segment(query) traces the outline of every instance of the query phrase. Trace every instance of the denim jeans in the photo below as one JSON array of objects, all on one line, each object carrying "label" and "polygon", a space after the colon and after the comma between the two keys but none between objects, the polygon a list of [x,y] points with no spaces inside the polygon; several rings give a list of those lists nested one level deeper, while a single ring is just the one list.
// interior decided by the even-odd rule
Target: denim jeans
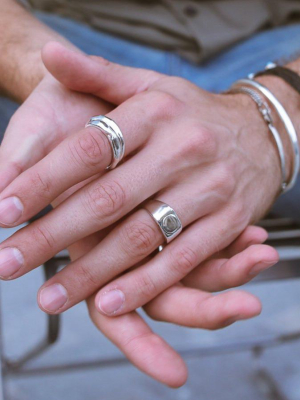
[{"label": "denim jeans", "polygon": [[[151,69],[166,74],[180,76],[209,91],[218,92],[225,90],[236,80],[244,77],[251,72],[262,70],[268,61],[287,60],[295,54],[299,54],[300,34],[300,23],[261,32],[237,44],[204,63],[200,65],[193,64],[174,53],[163,51],[125,40],[92,29],[87,25],[54,15],[43,13],[36,13],[38,18],[75,44],[79,48],[89,54],[100,55],[113,62],[134,67]],[[294,217],[300,219],[300,209],[298,205],[300,200],[300,184],[299,179],[296,187],[277,201],[273,210],[277,215]],[[18,106],[7,99],[0,97],[0,135],[3,135],[6,126],[10,117]]]}]

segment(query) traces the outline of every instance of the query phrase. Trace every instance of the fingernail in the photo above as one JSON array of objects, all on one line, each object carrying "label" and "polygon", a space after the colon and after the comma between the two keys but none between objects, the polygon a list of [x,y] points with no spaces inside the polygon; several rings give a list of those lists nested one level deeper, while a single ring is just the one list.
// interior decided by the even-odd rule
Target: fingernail
[{"label": "fingernail", "polygon": [[5,199],[0,202],[0,223],[7,225],[13,224],[19,220],[22,214],[24,208],[23,205],[19,199],[20,198],[14,197],[10,197]]},{"label": "fingernail", "polygon": [[64,306],[68,299],[67,291],[66,291],[65,287],[60,284],[54,284],[49,286],[42,289],[39,296],[39,302],[43,309],[50,312],[55,312],[59,310],[60,308]]},{"label": "fingernail", "polygon": [[257,264],[249,271],[249,275],[251,276],[255,276],[259,274],[261,272],[269,268],[274,265],[279,261],[277,260],[272,260],[274,261],[266,262],[261,262]]},{"label": "fingernail", "polygon": [[15,248],[5,248],[0,251],[0,276],[1,278],[6,279],[13,275],[23,266],[24,262],[23,256],[19,250]]},{"label": "fingernail", "polygon": [[98,302],[99,308],[104,314],[111,315],[115,313],[120,310],[120,309],[124,303],[125,299],[125,296],[123,292],[119,290],[115,289],[104,293],[100,295],[99,304]]}]

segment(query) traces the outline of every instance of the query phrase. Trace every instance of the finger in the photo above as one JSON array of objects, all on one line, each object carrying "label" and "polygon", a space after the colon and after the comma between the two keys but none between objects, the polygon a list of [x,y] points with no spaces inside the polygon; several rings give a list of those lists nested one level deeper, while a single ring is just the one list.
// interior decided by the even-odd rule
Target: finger
[{"label": "finger", "polygon": [[[140,315],[135,312],[113,319],[99,314],[96,309],[94,303],[94,295],[87,302],[90,316],[93,322],[98,329],[123,352],[126,357],[140,370],[158,381],[171,387],[178,387],[184,384],[187,378],[187,369],[185,364],[180,355],[161,338],[152,331]],[[102,238],[102,233],[100,232],[82,240],[69,248],[71,259],[75,260],[81,257],[97,245]]]},{"label": "finger", "polygon": [[183,283],[190,287],[201,288],[202,290],[214,292],[242,285],[248,282],[260,273],[274,265],[278,262],[279,256],[276,250],[270,246],[264,245],[253,245],[229,259],[214,259],[203,263],[196,268],[188,275],[183,279]]},{"label": "finger", "polygon": [[[140,315],[135,312],[113,319],[99,314],[96,309],[94,303],[94,297],[91,297],[87,302],[90,316],[93,322],[98,329],[123,352],[126,357],[140,370],[158,381],[171,387],[180,387],[186,382],[187,376],[187,369],[185,364],[180,355],[161,338],[152,331]],[[78,242],[69,249],[72,260],[81,257],[94,247],[99,241],[102,235],[101,234],[95,234]]]},{"label": "finger", "polygon": [[[4,226],[13,226],[27,221],[49,204],[62,193],[76,184],[104,170],[112,162],[112,149],[106,136],[94,127],[88,127],[67,138],[39,162],[18,177],[0,194],[0,223]],[[123,117],[123,106],[106,115],[117,121],[122,119],[122,130],[126,144],[125,151],[125,157],[144,144],[155,124],[151,127],[143,126],[143,135],[136,129],[135,114],[138,110],[140,117],[145,113],[143,102],[136,103],[134,108],[126,106],[126,118]]]},{"label": "finger", "polygon": [[209,215],[200,219],[185,230],[159,254],[155,256],[152,260],[137,269],[125,274],[113,281],[103,288],[98,293],[95,300],[98,310],[104,314],[109,315],[119,315],[133,310],[145,304],[172,285],[180,281],[198,265],[217,251],[227,246],[234,240],[237,235],[235,228],[229,218],[223,215],[222,211],[213,215]]},{"label": "finger", "polygon": [[257,226],[248,226],[238,237],[236,240],[225,249],[219,253],[217,258],[229,258],[241,252],[250,246],[255,244],[259,244],[263,243],[267,240],[268,234],[266,230],[261,227]]},{"label": "finger", "polygon": [[251,318],[260,314],[261,310],[261,303],[254,295],[241,291],[231,291],[215,295],[198,290],[184,287],[180,284],[168,289],[143,307],[150,317],[156,320],[168,322],[189,327],[214,330],[228,326],[237,321]]},{"label": "finger", "polygon": [[112,63],[99,57],[89,57],[81,53],[73,51],[56,42],[50,42],[44,48],[42,52],[43,62],[50,73],[60,82],[70,89],[86,93],[91,93],[113,104],[120,104],[136,94],[146,90],[163,75],[149,70],[126,67]]},{"label": "finger", "polygon": [[[187,369],[184,362],[178,354],[161,338],[153,333],[141,317],[135,312],[113,320],[101,315],[96,311],[93,298],[90,298],[87,302],[91,319],[99,330],[103,332],[109,340],[111,339],[132,363],[143,372],[164,384],[174,387],[178,387],[184,384],[187,378]],[[107,235],[106,230],[103,230],[81,240],[75,244],[69,247],[71,259],[75,260],[83,256],[99,243]]]},{"label": "finger", "polygon": [[[164,242],[164,236],[156,223],[146,210],[140,209],[115,227],[106,238],[88,254],[68,266],[43,285],[39,293],[39,304],[44,311],[52,313],[63,312],[91,294],[117,276],[146,258]],[[159,199],[173,208],[179,216],[183,227],[187,226],[201,215],[210,212],[212,207],[218,207],[219,196],[206,195],[198,202],[200,191],[194,186],[188,192],[184,186],[178,186],[165,191],[159,195]],[[61,286],[61,296],[57,289],[57,285]],[[101,259],[101,267],[98,263]]]},{"label": "finger", "polygon": [[[168,161],[166,155],[157,153],[155,146],[150,145],[141,150],[133,157],[101,178],[95,180],[77,192],[58,207],[45,216],[19,231],[5,241],[0,246],[0,263],[2,260],[2,268],[0,264],[0,276],[4,279],[12,279],[20,276],[43,263],[57,253],[80,239],[109,226],[125,216],[140,204],[170,184],[177,179],[177,166],[171,168],[175,161]],[[183,187],[183,199],[194,193],[190,190],[198,191],[192,204],[187,200],[186,204],[191,204],[188,213],[194,213],[194,219],[202,215],[208,206],[208,213],[215,207],[220,207],[225,198],[218,196],[216,190],[210,188],[215,184],[209,177],[215,171],[207,169],[207,173],[203,180],[202,184],[195,186],[188,181]],[[180,197],[178,187],[174,186],[174,195]]]},{"label": "finger", "polygon": [[169,177],[169,173],[160,169],[159,161],[153,166],[153,154],[142,151],[118,168],[85,186],[51,212],[28,226],[18,231],[0,245],[0,263],[0,274],[3,279],[11,279],[20,276],[41,264],[71,244],[76,242],[82,238],[107,227],[117,221],[164,186]]},{"label": "finger", "polygon": [[173,349],[160,337],[151,331],[149,327],[137,312],[133,312],[115,319],[103,316],[98,313],[94,305],[93,297],[89,302],[90,315],[94,323],[102,332],[106,336],[113,342],[138,369],[157,380],[171,387],[180,387],[186,382],[187,376],[187,370],[184,362],[177,352]]}]

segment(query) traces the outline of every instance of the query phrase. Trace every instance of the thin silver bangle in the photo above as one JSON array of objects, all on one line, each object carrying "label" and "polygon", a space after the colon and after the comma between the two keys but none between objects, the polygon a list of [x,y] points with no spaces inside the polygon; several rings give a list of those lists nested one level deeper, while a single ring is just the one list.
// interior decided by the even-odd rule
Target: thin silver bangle
[{"label": "thin silver bangle", "polygon": [[293,150],[293,170],[291,178],[286,187],[283,192],[285,192],[291,189],[295,184],[298,176],[300,164],[299,146],[298,141],[297,134],[293,124],[289,116],[283,106],[271,92],[270,90],[263,85],[253,80],[249,79],[242,79],[235,82],[235,86],[249,86],[254,88],[257,90],[272,104],[284,126],[289,138],[290,143]]},{"label": "thin silver bangle", "polygon": [[285,158],[284,147],[280,136],[277,130],[274,125],[272,120],[271,111],[267,103],[263,99],[257,91],[245,86],[237,86],[234,83],[227,93],[240,93],[249,95],[253,99],[257,106],[259,111],[267,125],[276,143],[280,160],[281,172],[282,179],[281,188],[283,193],[286,189],[287,185],[286,178],[287,174],[286,173],[286,163]]}]

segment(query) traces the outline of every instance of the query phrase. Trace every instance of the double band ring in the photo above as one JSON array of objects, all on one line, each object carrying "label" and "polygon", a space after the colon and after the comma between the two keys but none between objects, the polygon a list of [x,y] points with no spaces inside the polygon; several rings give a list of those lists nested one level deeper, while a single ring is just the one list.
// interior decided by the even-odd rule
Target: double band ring
[{"label": "double band ring", "polygon": [[147,203],[144,208],[152,217],[159,227],[167,243],[171,242],[176,237],[179,235],[182,230],[182,224],[178,216],[174,210],[168,205],[160,201],[156,200],[152,200]]},{"label": "double band ring", "polygon": [[88,127],[92,126],[98,129],[105,134],[109,141],[112,151],[112,161],[106,169],[114,169],[122,159],[124,155],[125,151],[125,144],[122,132],[116,123],[111,119],[102,115],[98,115],[100,116],[95,116],[90,119],[84,127]]}]

